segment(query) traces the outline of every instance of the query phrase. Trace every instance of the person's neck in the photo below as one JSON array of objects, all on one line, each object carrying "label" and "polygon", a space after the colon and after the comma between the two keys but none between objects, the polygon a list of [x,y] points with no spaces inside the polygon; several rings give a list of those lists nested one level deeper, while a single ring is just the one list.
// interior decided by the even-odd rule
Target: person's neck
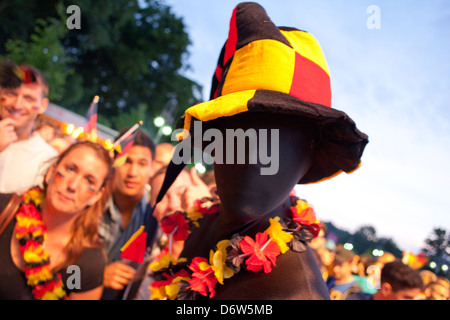
[{"label": "person's neck", "polygon": [[240,215],[229,211],[221,204],[219,213],[210,216],[206,214],[204,223],[200,223],[200,230],[194,230],[186,241],[183,251],[181,255],[191,260],[194,256],[209,257],[210,250],[214,248],[218,242],[226,239],[230,239],[236,234],[243,236],[249,236],[254,238],[257,233],[266,230],[270,225],[269,219],[278,216],[281,218],[287,217],[291,209],[291,200],[289,196],[279,206],[263,215],[258,216],[254,218],[244,218]]},{"label": "person's neck", "polygon": [[143,195],[144,194],[142,194],[138,196],[131,196],[125,195],[119,192],[114,192],[113,190],[113,198],[114,204],[119,211],[121,215],[123,228],[126,228],[130,219],[132,214],[135,207],[140,201]]},{"label": "person's neck", "polygon": [[21,141],[29,139],[31,136],[33,128],[33,123],[31,123],[23,127],[17,128],[15,129],[17,137],[18,137],[18,141]]},{"label": "person's neck", "polygon": [[61,244],[66,245],[70,240],[71,236],[73,232],[73,226],[76,219],[78,215],[69,216],[55,212],[51,212],[53,211],[43,203],[41,214],[42,214],[42,219],[46,226],[47,230],[47,234],[53,239],[57,239]]},{"label": "person's neck", "polygon": [[284,219],[290,211],[291,205],[290,197],[289,197],[273,210],[255,218],[244,218],[237,215],[232,212],[230,212],[223,206],[220,207],[218,218],[213,228],[212,234],[217,236],[213,237],[219,241],[222,239],[229,238],[235,234],[239,234],[243,236],[248,235],[253,237],[256,233],[264,231],[269,225],[269,219],[277,216]]}]

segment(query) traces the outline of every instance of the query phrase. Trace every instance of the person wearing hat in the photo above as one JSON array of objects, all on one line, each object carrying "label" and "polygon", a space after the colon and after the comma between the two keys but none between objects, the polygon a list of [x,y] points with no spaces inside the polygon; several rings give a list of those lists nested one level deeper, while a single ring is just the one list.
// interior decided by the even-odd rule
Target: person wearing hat
[{"label": "person wearing hat", "polygon": [[346,300],[346,298],[363,290],[361,288],[354,278],[352,271],[354,258],[355,256],[353,252],[342,247],[341,245],[336,248],[335,255],[333,265],[333,276],[330,276],[327,280],[327,285],[329,289],[331,298],[334,300]]},{"label": "person wearing hat", "polygon": [[[253,164],[254,150],[247,145],[245,151],[227,145],[219,150],[215,149],[213,157],[220,155],[228,161],[214,161],[214,172],[220,203],[218,213],[205,215],[197,227],[191,230],[180,256],[187,259],[192,275],[188,285],[180,286],[184,298],[247,299],[329,299],[329,294],[313,254],[307,244],[308,240],[318,233],[319,225],[312,214],[309,219],[292,221],[293,212],[312,212],[306,203],[291,198],[291,191],[297,183],[306,184],[328,179],[341,172],[351,172],[359,167],[363,150],[368,141],[367,136],[358,130],[352,120],[343,112],[330,107],[331,97],[329,72],[318,43],[310,33],[292,28],[277,28],[261,6],[255,3],[241,3],[233,10],[228,38],[221,52],[212,83],[211,100],[186,109],[184,116],[183,132],[177,136],[183,141],[177,146],[196,140],[195,121],[200,121],[205,131],[214,130],[227,138],[228,132],[251,132],[268,154],[276,157],[278,162],[276,173],[262,174],[265,164],[261,158]],[[275,143],[264,144],[263,134],[268,132]],[[197,293],[193,295],[185,295],[185,287]],[[244,163],[237,158],[244,157]],[[213,273],[218,279],[211,278]]]}]

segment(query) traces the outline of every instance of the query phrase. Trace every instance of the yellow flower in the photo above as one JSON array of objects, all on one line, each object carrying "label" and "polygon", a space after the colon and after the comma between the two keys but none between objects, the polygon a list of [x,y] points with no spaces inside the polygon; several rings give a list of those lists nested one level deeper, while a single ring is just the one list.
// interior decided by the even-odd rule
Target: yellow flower
[{"label": "yellow flower", "polygon": [[[203,271],[210,267],[214,270],[214,274],[217,279],[219,283],[223,284],[223,279],[231,278],[234,274],[234,271],[226,266],[225,262],[227,257],[226,248],[230,240],[221,240],[217,245],[217,250],[215,253],[212,249],[210,252],[210,262],[211,266],[205,263],[200,263],[199,266]],[[203,264],[207,265],[207,267],[201,265]]]},{"label": "yellow flower", "polygon": [[187,216],[194,224],[198,225],[197,219],[198,220],[203,218],[203,214],[197,210],[196,211],[196,207],[193,207],[192,209],[187,212]]},{"label": "yellow flower", "polygon": [[154,300],[164,300],[166,297],[165,292],[165,288],[161,286],[162,287],[154,287],[150,286],[149,288],[151,292],[151,299]]},{"label": "yellow flower", "polygon": [[168,268],[170,264],[177,265],[175,264],[187,261],[185,258],[181,258],[177,260],[172,256],[170,252],[169,251],[166,255],[162,256],[159,260],[154,262],[149,265],[149,267],[152,271],[156,272],[162,269]]},{"label": "yellow flower", "polygon": [[302,200],[298,199],[296,202],[295,208],[296,208],[298,213],[300,213],[304,210],[309,207],[308,203]]},{"label": "yellow flower", "polygon": [[278,245],[280,247],[281,253],[284,253],[289,250],[289,247],[285,244],[291,241],[293,237],[293,235],[283,231],[281,225],[278,221],[278,217],[274,218],[276,219],[270,219],[270,227],[265,231],[273,241],[275,241]]},{"label": "yellow flower", "polygon": [[24,202],[28,204],[31,202],[33,202],[34,203],[36,207],[38,207],[43,203],[45,196],[44,198],[44,194],[41,190],[35,189],[30,190],[24,194]]},{"label": "yellow flower", "polygon": [[29,264],[32,263],[39,263],[47,259],[49,255],[42,247],[32,248],[32,247],[24,251],[23,257],[24,261]]},{"label": "yellow flower", "polygon": [[27,229],[33,226],[43,225],[44,223],[40,220],[38,220],[34,218],[26,217],[28,216],[17,215],[16,218],[18,227],[21,228],[27,228]]},{"label": "yellow flower", "polygon": [[53,291],[49,291],[44,294],[41,299],[44,300],[57,300],[61,299],[65,296],[65,292],[63,288],[64,287],[55,287]]},{"label": "yellow flower", "polygon": [[180,288],[179,282],[183,281],[187,281],[191,278],[188,277],[178,276],[170,280],[170,284],[156,287],[150,286],[149,288],[151,292],[151,299],[154,300],[166,300],[164,299],[174,300],[177,296],[179,292]]},{"label": "yellow flower", "polygon": [[51,280],[53,277],[52,273],[50,271],[47,267],[43,266],[39,272],[34,273],[30,273],[27,277],[27,284],[33,286],[37,285],[38,283],[48,281],[46,280]]},{"label": "yellow flower", "polygon": [[185,280],[183,281],[187,281],[191,278],[187,277],[176,277],[172,282],[171,284],[165,287],[165,291],[167,296],[170,300],[174,300],[177,296],[180,289],[180,287],[179,282]]}]

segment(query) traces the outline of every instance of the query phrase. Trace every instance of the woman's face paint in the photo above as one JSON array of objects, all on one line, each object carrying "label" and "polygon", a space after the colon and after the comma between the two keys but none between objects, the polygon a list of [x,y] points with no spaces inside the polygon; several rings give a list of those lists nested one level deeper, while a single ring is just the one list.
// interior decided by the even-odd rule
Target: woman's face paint
[{"label": "woman's face paint", "polygon": [[[90,180],[91,179],[85,179],[86,181],[83,180],[83,183],[78,186],[80,189],[84,190],[87,196],[91,196],[95,194],[97,191],[97,189],[89,185],[91,183]],[[55,174],[55,180],[59,182],[61,182],[65,180],[66,175],[57,170]],[[70,177],[70,173],[75,171],[72,170],[74,169],[70,169],[70,171],[68,171]],[[88,184],[88,186],[85,185]]]},{"label": "woman's face paint", "polygon": [[55,180],[60,181],[61,181],[65,178],[63,174],[61,172],[57,171],[56,170],[55,176]]},{"label": "woman's face paint", "polygon": [[87,192],[88,196],[91,196],[95,194],[96,192],[96,190],[95,189],[91,187],[87,187],[86,190],[86,194]]}]

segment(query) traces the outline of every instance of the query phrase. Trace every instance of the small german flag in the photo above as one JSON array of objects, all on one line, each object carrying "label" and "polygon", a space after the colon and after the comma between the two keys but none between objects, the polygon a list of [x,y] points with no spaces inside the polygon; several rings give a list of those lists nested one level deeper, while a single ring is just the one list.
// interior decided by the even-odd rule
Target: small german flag
[{"label": "small german flag", "polygon": [[125,164],[128,154],[134,142],[137,133],[137,129],[135,131],[127,136],[123,141],[119,143],[115,149],[116,152],[118,153],[114,161],[112,166],[115,168]]},{"label": "small german flag", "polygon": [[115,168],[125,164],[128,154],[133,144],[138,131],[139,126],[143,123],[141,122],[137,123],[121,136],[115,143],[114,151],[116,154],[115,159],[112,166]]},{"label": "small german flag", "polygon": [[134,261],[138,263],[142,263],[144,259],[147,242],[147,233],[145,230],[145,226],[141,226],[131,237],[127,242],[121,249],[121,258],[130,260]]},{"label": "small german flag", "polygon": [[97,109],[99,98],[98,96],[95,96],[87,112],[86,117],[88,121],[85,125],[84,129],[87,136],[89,140],[96,142],[97,138],[96,130],[97,122]]}]

